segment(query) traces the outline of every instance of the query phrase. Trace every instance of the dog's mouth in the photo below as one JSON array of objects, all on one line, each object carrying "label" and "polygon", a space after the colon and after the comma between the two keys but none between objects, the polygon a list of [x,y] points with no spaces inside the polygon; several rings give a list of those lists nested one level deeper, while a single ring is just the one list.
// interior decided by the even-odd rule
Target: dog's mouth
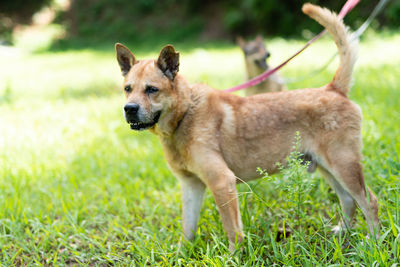
[{"label": "dog's mouth", "polygon": [[158,111],[153,120],[154,121],[149,123],[145,123],[138,121],[136,122],[128,121],[129,124],[131,129],[134,130],[144,130],[148,129],[152,127],[158,122],[161,115],[161,111]]}]

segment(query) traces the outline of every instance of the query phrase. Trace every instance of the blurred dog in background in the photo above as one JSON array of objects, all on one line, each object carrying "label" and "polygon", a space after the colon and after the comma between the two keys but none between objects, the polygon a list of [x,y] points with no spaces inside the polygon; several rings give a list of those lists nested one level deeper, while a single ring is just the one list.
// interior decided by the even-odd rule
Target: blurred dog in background
[{"label": "blurred dog in background", "polygon": [[[244,53],[248,79],[254,78],[269,69],[267,62],[267,60],[272,54],[267,50],[262,38],[259,34],[254,40],[246,42],[241,36],[237,37],[237,43],[241,48]],[[253,86],[245,90],[246,96],[269,92],[274,92],[281,91],[286,89],[286,87],[283,80],[278,73],[274,73],[263,82],[255,86]]]}]

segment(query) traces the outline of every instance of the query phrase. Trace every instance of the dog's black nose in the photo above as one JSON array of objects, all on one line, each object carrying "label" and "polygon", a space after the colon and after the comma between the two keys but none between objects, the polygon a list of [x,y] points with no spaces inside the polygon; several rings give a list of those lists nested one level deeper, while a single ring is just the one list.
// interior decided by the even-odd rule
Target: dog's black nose
[{"label": "dog's black nose", "polygon": [[124,106],[124,110],[127,115],[135,115],[138,111],[140,107],[138,104],[134,103],[129,103]]}]

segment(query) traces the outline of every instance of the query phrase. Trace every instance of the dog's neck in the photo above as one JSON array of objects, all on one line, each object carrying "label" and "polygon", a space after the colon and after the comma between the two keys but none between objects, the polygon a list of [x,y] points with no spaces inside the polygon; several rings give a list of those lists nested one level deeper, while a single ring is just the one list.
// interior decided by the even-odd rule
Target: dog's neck
[{"label": "dog's neck", "polygon": [[261,74],[267,70],[269,69],[268,65],[266,69],[259,68],[254,62],[248,62],[251,60],[247,59],[245,61],[247,73],[248,78],[250,79],[255,77]]},{"label": "dog's neck", "polygon": [[175,77],[174,86],[176,101],[176,105],[171,107],[168,111],[163,112],[165,117],[163,117],[160,121],[151,131],[160,137],[168,138],[177,130],[182,123],[186,116],[190,107],[191,100],[192,94],[191,88],[188,82],[179,74]]},{"label": "dog's neck", "polygon": [[[258,84],[250,87],[247,92],[251,95],[255,94],[264,93],[268,91],[278,91],[282,90],[283,82],[279,80],[279,78],[275,73],[266,78],[265,80]],[[249,80],[261,74],[270,69],[268,65],[265,69],[258,67],[255,63],[250,61],[246,59],[247,80],[248,79]]]},{"label": "dog's neck", "polygon": [[187,107],[189,108],[185,111],[180,120],[179,120],[175,129],[175,131],[179,129],[180,125],[182,124],[182,122],[187,114],[188,114],[188,111],[190,107]]}]

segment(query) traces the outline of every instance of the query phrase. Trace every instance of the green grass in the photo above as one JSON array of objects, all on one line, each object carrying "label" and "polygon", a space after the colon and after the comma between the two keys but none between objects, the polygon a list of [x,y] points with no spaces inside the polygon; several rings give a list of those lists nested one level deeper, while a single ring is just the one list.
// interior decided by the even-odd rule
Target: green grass
[{"label": "green grass", "polygon": [[[360,57],[354,74],[355,82],[349,97],[363,108],[364,169],[366,180],[379,199],[382,227],[380,240],[371,240],[364,237],[368,233],[363,215],[358,211],[354,230],[343,238],[333,236],[329,229],[339,221],[340,208],[337,198],[318,173],[303,177],[309,186],[303,198],[301,218],[294,218],[286,190],[278,190],[274,181],[261,180],[250,183],[252,191],[245,185],[239,185],[240,203],[246,238],[240,250],[232,256],[228,252],[226,239],[214,201],[208,191],[201,215],[200,226],[194,243],[182,241],[180,218],[181,201],[179,184],[168,169],[158,139],[148,132],[132,132],[122,118],[123,97],[121,87],[122,81],[112,47],[107,50],[73,50],[32,54],[24,50],[1,52],[0,77],[0,262],[4,265],[148,265],[217,266],[290,265],[294,266],[339,265],[392,266],[399,261],[400,201],[399,179],[400,171],[400,101],[400,53],[400,34],[371,34],[361,42]],[[237,47],[225,44],[208,45],[204,48],[177,44],[176,48],[181,51],[181,72],[192,82],[205,82],[219,89],[230,87],[244,81],[244,66],[242,56]],[[314,45],[281,72],[286,77],[297,78],[306,76],[325,62],[336,49],[327,37]],[[266,45],[272,50],[272,66],[299,48],[303,41],[274,39]],[[315,76],[289,85],[290,88],[320,86],[331,80],[337,65],[335,61],[327,69]],[[291,237],[280,242],[275,241],[279,223],[300,221],[303,228]],[[128,44],[139,58],[156,56],[160,48],[135,50],[135,44]]]}]

